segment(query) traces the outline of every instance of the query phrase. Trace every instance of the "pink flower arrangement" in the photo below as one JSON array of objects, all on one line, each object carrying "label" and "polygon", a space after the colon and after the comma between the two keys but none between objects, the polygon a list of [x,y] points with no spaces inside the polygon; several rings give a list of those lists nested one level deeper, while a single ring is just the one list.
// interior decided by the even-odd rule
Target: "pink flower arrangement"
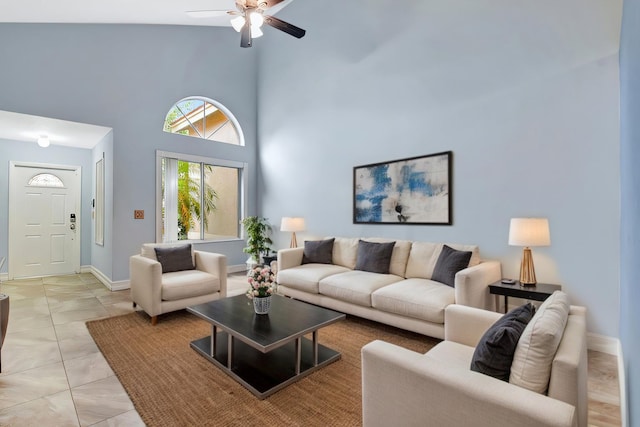
[{"label": "pink flower arrangement", "polygon": [[276,280],[276,276],[268,266],[257,266],[248,272],[248,277],[249,289],[246,294],[248,298],[258,297],[258,298],[270,296],[274,291],[274,287],[277,285]]}]

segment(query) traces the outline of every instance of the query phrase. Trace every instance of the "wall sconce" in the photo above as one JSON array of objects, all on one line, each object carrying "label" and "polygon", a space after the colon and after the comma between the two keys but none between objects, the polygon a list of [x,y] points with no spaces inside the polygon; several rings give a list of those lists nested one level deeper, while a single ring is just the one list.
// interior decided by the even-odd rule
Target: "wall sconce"
[{"label": "wall sconce", "polygon": [[530,246],[550,246],[550,236],[548,219],[544,218],[512,218],[510,223],[509,238],[509,245],[516,246],[523,246],[523,254],[520,271],[520,283],[524,286],[534,286],[536,283],[536,279],[533,261]]},{"label": "wall sconce", "polygon": [[37,143],[39,146],[45,148],[49,146],[50,145],[50,141],[48,137],[49,136],[43,135],[38,138]]},{"label": "wall sconce", "polygon": [[300,217],[283,217],[281,221],[281,231],[286,232],[292,232],[292,235],[290,243],[290,248],[294,248],[298,246],[297,245],[296,232],[305,230],[305,222],[304,218]]}]

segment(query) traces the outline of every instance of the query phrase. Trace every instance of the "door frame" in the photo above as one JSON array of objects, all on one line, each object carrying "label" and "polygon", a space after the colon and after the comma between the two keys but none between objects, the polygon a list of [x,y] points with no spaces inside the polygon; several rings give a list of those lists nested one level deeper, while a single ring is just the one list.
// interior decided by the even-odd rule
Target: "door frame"
[{"label": "door frame", "polygon": [[75,165],[66,165],[32,162],[16,161],[11,160],[9,164],[8,226],[8,266],[7,268],[8,280],[14,279],[15,264],[16,260],[12,253],[15,246],[16,233],[12,232],[13,226],[16,219],[12,207],[13,198],[15,197],[13,187],[15,178],[13,172],[16,167],[25,167],[53,171],[60,170],[77,172],[77,185],[74,210],[78,213],[76,217],[76,242],[73,249],[73,269],[76,273],[80,273],[81,259],[81,246],[82,214],[81,210],[82,202],[82,167]]}]

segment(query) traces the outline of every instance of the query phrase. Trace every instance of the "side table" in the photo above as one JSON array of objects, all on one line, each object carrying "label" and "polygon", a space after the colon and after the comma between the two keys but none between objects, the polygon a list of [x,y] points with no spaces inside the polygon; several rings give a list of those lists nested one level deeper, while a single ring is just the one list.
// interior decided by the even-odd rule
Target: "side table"
[{"label": "side table", "polygon": [[513,284],[505,284],[499,281],[489,285],[490,293],[496,295],[496,309],[499,305],[499,296],[504,295],[505,310],[504,308],[505,314],[508,310],[508,296],[519,298],[538,301],[545,301],[551,294],[557,290],[561,290],[561,285],[554,284],[538,283],[534,286],[523,286],[517,281]]}]

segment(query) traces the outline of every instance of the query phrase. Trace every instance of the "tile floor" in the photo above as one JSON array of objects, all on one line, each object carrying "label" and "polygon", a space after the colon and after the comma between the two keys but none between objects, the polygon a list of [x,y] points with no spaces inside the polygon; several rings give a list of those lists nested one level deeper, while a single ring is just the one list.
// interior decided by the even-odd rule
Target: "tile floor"
[{"label": "tile floor", "polygon": [[[2,350],[2,372],[0,376],[0,426],[56,426],[136,427],[144,425],[123,388],[99,351],[88,332],[84,322],[91,319],[128,313],[133,310],[128,290],[111,292],[91,274],[74,275],[2,282],[0,292],[10,296],[10,316],[6,338]],[[616,358],[606,354],[589,351],[589,424],[596,426],[620,426],[620,421]],[[229,275],[229,293],[233,295],[243,293],[246,288],[244,273]]]}]

